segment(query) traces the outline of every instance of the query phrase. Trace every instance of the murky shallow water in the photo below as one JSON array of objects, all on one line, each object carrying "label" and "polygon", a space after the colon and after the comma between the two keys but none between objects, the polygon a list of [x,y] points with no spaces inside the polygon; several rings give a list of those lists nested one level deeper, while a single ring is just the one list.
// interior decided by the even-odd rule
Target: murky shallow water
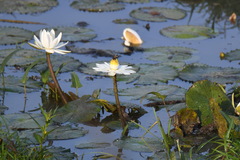
[{"label": "murky shallow water", "polygon": [[[85,48],[110,49],[122,52],[124,49],[121,38],[123,29],[129,27],[137,31],[141,36],[144,41],[143,48],[165,46],[182,46],[197,49],[199,53],[196,53],[197,59],[191,62],[198,62],[214,66],[222,66],[239,67],[238,62],[231,62],[219,60],[219,52],[227,52],[239,48],[240,37],[238,28],[227,29],[226,33],[218,35],[216,38],[201,40],[183,40],[168,38],[159,34],[159,30],[165,27],[176,25],[187,25],[190,17],[190,8],[184,7],[178,4],[174,1],[154,2],[139,4],[126,4],[126,8],[120,11],[114,12],[92,13],[79,11],[71,8],[69,5],[72,1],[68,0],[59,0],[59,5],[48,12],[31,15],[11,14],[0,14],[0,19],[12,19],[39,22],[47,23],[47,25],[38,25],[20,24],[6,23],[0,22],[1,26],[15,26],[20,27],[34,31],[44,28],[59,26],[74,26],[81,21],[85,21],[90,25],[87,27],[92,29],[99,35],[91,43],[84,43],[78,42],[73,44],[79,47]],[[170,20],[167,22],[152,22],[138,21],[138,25],[113,24],[112,20],[119,18],[130,18],[129,11],[145,6],[154,6],[174,8],[179,8],[187,10],[187,16],[183,19],[178,21]],[[74,146],[80,143],[89,142],[109,142],[111,143],[121,135],[121,129],[108,134],[103,134],[100,127],[91,127],[79,124],[89,130],[89,134],[83,137],[76,139],[60,141],[54,141],[54,146],[62,146],[66,148],[71,148],[71,151],[80,155],[85,154],[84,159],[90,159],[94,154],[93,152],[106,152],[117,156],[118,148],[112,145],[110,148],[102,149],[84,150],[76,149]],[[80,95],[90,94],[96,89],[100,88],[104,90],[107,88],[112,88],[112,80],[109,78],[100,78],[90,81],[86,79],[88,75],[75,71],[79,76],[83,87],[79,89]],[[24,95],[20,94],[6,92],[3,104],[10,108],[4,114],[14,113],[22,111],[24,106]],[[119,60],[121,62],[127,62],[135,64],[146,62],[151,63],[156,63],[145,59],[144,53],[137,52],[129,56],[123,54]],[[26,107],[26,111],[38,108],[41,103],[40,93],[29,93]],[[206,26],[206,19],[209,15],[203,10],[200,14],[195,11],[189,24],[196,25]],[[99,61],[99,60],[110,61],[109,57],[99,57],[95,58],[90,55],[82,55],[71,53],[68,55],[80,60],[83,63]],[[138,153],[127,150],[123,150],[123,159],[145,159],[153,153]],[[155,121],[151,108],[143,108],[149,112],[139,119],[142,125],[147,128],[152,125]],[[69,73],[62,73],[59,77],[61,86],[64,91],[70,91],[75,92],[75,89],[70,87],[72,83],[64,81],[71,78]],[[168,116],[164,109],[157,112],[165,128],[167,127]],[[177,79],[168,83],[180,86],[187,89],[192,84]],[[14,73],[16,75],[21,76],[25,73],[21,71],[17,71],[13,68],[7,68],[6,75]],[[130,136],[142,136],[143,130],[139,129],[130,131]],[[114,97],[103,94],[101,94],[101,99],[106,99],[112,101]],[[120,82],[118,87],[121,89],[133,85]],[[222,31],[223,27],[223,21],[216,25],[216,29]],[[148,23],[152,26],[149,31],[143,27]],[[98,41],[109,38],[111,37],[116,40],[96,42]],[[0,46],[1,49],[10,48],[14,48],[14,46]],[[153,132],[160,135],[157,128],[153,128]],[[31,48],[25,43],[22,48]],[[125,101],[125,97],[120,97],[120,101]],[[131,102],[142,105],[139,101]],[[38,75],[33,73],[32,75]]]}]

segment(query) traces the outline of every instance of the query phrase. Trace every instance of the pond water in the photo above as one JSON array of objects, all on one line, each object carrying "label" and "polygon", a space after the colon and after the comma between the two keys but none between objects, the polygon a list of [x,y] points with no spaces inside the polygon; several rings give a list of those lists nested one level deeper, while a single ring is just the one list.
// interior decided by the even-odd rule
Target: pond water
[{"label": "pond water", "polygon": [[[122,33],[125,28],[131,28],[137,31],[143,40],[142,48],[147,48],[167,46],[178,46],[191,48],[197,50],[192,59],[185,61],[187,63],[200,63],[212,66],[225,67],[232,67],[239,68],[239,61],[230,62],[226,60],[221,60],[219,54],[222,52],[226,53],[240,48],[239,41],[240,43],[239,29],[237,25],[229,24],[228,17],[234,12],[238,14],[236,8],[240,8],[240,3],[236,0],[231,2],[222,0],[211,2],[210,0],[202,1],[198,4],[190,1],[182,1],[168,0],[161,2],[151,0],[149,3],[125,3],[125,9],[111,12],[94,12],[80,11],[69,6],[74,0],[58,0],[59,5],[43,13],[27,14],[11,13],[13,14],[0,13],[0,19],[22,20],[27,21],[46,23],[46,25],[24,24],[0,22],[1,26],[11,26],[18,27],[34,31],[45,28],[53,28],[59,26],[77,26],[77,23],[83,21],[89,24],[87,27],[95,31],[97,37],[87,42],[75,42],[69,43],[81,48],[92,48],[106,50],[113,50],[122,53],[126,48],[123,44]],[[80,156],[84,154],[84,159],[92,159],[94,152],[104,152],[117,155],[119,149],[111,143],[115,140],[120,138],[122,130],[117,130],[110,133],[102,133],[102,126],[92,126],[81,124],[77,125],[89,131],[85,136],[75,139],[54,141],[53,145],[68,148]],[[186,17],[179,20],[168,20],[165,22],[150,22],[136,19],[139,24],[116,24],[111,21],[118,19],[132,18],[129,14],[132,10],[141,7],[155,7],[176,8],[186,10]],[[221,33],[215,37],[203,39],[182,39],[170,38],[162,35],[158,32],[164,28],[176,25],[194,25],[210,27],[214,21],[214,29]],[[79,95],[91,94],[96,89],[106,90],[108,88],[112,88],[112,79],[108,77],[93,77],[93,81],[87,78],[92,76],[75,70],[79,77],[83,87],[79,89]],[[9,108],[3,114],[20,113],[24,108],[24,94],[6,92],[2,99],[2,103]],[[142,126],[148,128],[156,121],[154,117],[152,108],[143,106],[149,101],[145,100],[140,104],[140,100],[130,100],[125,96],[120,96],[120,102],[130,102],[139,105],[149,112],[138,119]],[[147,55],[143,52],[133,51],[132,55],[121,55],[118,61],[136,65],[142,63],[154,64],[158,62],[146,59]],[[41,97],[41,92],[33,92],[27,94],[27,100],[25,108],[26,112],[36,109],[42,104]],[[68,55],[84,63],[103,61],[109,61],[112,57],[103,57],[83,54],[69,53]],[[89,142],[107,142],[112,144],[111,146],[103,149],[76,149],[75,145]],[[154,153],[142,153],[124,149],[122,153],[122,159],[148,159],[146,158]],[[67,92],[70,91],[75,92],[75,89],[70,87],[72,83],[68,80],[72,78],[69,72],[59,74],[60,84],[63,90]],[[175,78],[174,80],[169,80],[167,84],[172,85],[176,85],[188,89],[192,83]],[[169,117],[164,108],[156,112],[160,118],[166,130]],[[5,75],[13,75],[21,77],[25,72],[22,70],[17,70],[13,67],[6,67]],[[140,137],[146,132],[142,129],[135,129],[130,131],[129,135],[133,137]],[[119,89],[134,87],[133,83],[126,84],[125,82],[118,82]],[[114,102],[114,96],[112,96],[101,93],[100,98]],[[15,48],[15,45],[1,45],[0,49]],[[160,137],[159,128],[154,127],[151,131]],[[28,44],[22,44],[21,48],[32,49]],[[102,119],[111,113],[105,113],[100,117]],[[150,25],[150,31],[144,27],[149,23]],[[226,3],[235,3],[235,5],[223,5]],[[39,76],[37,72],[29,75]],[[170,111],[171,116],[176,112]],[[221,13],[219,19],[216,17]],[[216,16],[215,21],[212,17]],[[106,40],[110,38],[114,38],[111,40]],[[226,25],[226,30],[223,29]],[[193,12],[190,11],[194,8]]]}]

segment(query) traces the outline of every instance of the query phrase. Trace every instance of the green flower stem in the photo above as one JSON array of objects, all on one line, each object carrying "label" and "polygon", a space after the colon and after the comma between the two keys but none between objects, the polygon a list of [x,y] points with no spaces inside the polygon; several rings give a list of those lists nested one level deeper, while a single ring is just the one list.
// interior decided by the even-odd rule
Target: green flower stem
[{"label": "green flower stem", "polygon": [[55,74],[53,70],[52,63],[51,65],[50,53],[47,53],[46,51],[46,57],[49,70],[52,78],[56,86],[60,96],[64,104],[67,104],[67,101],[59,84],[56,78]]},{"label": "green flower stem", "polygon": [[123,129],[125,128],[127,124],[126,119],[124,116],[125,111],[123,111],[125,110],[121,107],[119,98],[118,94],[117,79],[116,75],[114,76],[113,77],[113,81],[114,91],[115,99],[116,103],[119,116],[120,120],[121,120],[121,124]]}]

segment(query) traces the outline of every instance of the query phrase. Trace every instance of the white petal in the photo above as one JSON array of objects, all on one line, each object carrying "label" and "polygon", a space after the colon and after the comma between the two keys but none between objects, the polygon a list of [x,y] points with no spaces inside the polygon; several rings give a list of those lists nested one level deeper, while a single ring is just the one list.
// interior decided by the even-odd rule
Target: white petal
[{"label": "white petal", "polygon": [[125,40],[133,44],[142,44],[143,42],[141,38],[140,37],[137,32],[129,28],[125,28],[127,29],[124,29],[123,34]]},{"label": "white petal", "polygon": [[60,43],[59,42],[57,46],[54,47],[56,48],[60,48],[68,44],[68,42],[65,43],[61,42]]},{"label": "white petal", "polygon": [[44,49],[39,46],[35,44],[29,43],[28,42],[29,45],[37,49]]},{"label": "white petal", "polygon": [[[54,39],[52,43],[55,48],[58,46],[58,48],[63,47],[61,46],[60,46],[59,42],[60,42],[62,35],[61,31],[58,36],[56,36],[58,37]],[[59,43],[59,47],[58,45]],[[61,44],[62,44],[62,43],[61,42]]]},{"label": "white petal", "polygon": [[70,51],[57,49],[54,49],[55,52],[60,54],[64,54],[72,52]]},{"label": "white petal", "polygon": [[42,44],[38,38],[34,35],[34,39],[35,43],[37,46],[42,47]]}]

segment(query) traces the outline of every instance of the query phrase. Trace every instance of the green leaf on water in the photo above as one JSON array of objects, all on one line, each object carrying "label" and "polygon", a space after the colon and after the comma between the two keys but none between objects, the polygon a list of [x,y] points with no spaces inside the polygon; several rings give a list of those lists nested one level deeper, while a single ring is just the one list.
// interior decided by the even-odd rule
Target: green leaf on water
[{"label": "green leaf on water", "polygon": [[0,12],[3,13],[11,13],[18,12],[21,14],[35,13],[44,12],[49,10],[54,7],[58,5],[58,1],[56,0],[43,0],[39,1],[33,0],[16,0],[12,1],[6,0],[1,0],[0,3]]},{"label": "green leaf on water", "polygon": [[238,82],[240,79],[240,69],[237,68],[227,67],[224,68],[220,67],[209,66],[204,64],[194,63],[195,64],[190,64],[186,66],[185,67],[181,72],[180,70],[179,77],[182,79],[187,81],[194,82],[200,80],[209,80],[213,82],[216,82],[221,84]]},{"label": "green leaf on water", "polygon": [[98,0],[74,0],[70,5],[72,8],[84,11],[93,12],[103,12],[116,11],[121,10],[125,8],[124,4],[119,3],[110,1],[105,2],[101,2]]},{"label": "green leaf on water", "polygon": [[224,60],[232,61],[236,61],[240,60],[240,49],[236,49],[236,50],[231,51],[224,54],[224,57],[221,58]]},{"label": "green leaf on water", "polygon": [[[231,102],[224,91],[222,89],[219,84],[206,80],[201,80],[203,81],[198,81],[193,84],[186,93],[186,103],[187,107],[191,108],[196,111],[200,117],[200,119],[202,126],[204,126],[210,124],[214,122],[214,115],[211,106],[214,107],[216,104],[220,106],[222,111],[233,114],[234,112]],[[214,99],[214,105],[210,105],[212,99]]]},{"label": "green leaf on water", "polygon": [[178,20],[183,19],[186,15],[185,11],[180,9],[174,9],[158,7],[143,7],[131,11],[130,14],[131,17],[141,20],[146,21],[160,22],[164,22],[168,20],[169,19],[174,20]]},{"label": "green leaf on water", "polygon": [[152,152],[162,150],[164,150],[164,147],[162,141],[156,138],[150,138],[132,137],[128,137],[124,139],[118,139],[113,142],[113,144],[119,148],[122,148],[126,150],[130,150],[140,152]]},{"label": "green leaf on water", "polygon": [[[26,42],[32,39],[33,33],[33,32],[22,28],[14,27],[0,27],[0,45],[14,44],[23,43],[21,42]],[[1,7],[1,3],[0,5]]]},{"label": "green leaf on water", "polygon": [[213,38],[218,35],[218,32],[215,31],[210,28],[202,26],[184,25],[180,25],[176,26],[172,26],[161,29],[160,32],[163,35],[167,37],[181,39],[191,39],[189,40],[198,39],[202,39]]},{"label": "green leaf on water", "polygon": [[103,148],[109,147],[112,145],[109,143],[98,143],[100,142],[96,143],[94,142],[90,142],[88,143],[81,143],[77,145],[75,145],[75,148],[80,149],[88,149]]},{"label": "green leaf on water", "polygon": [[18,52],[20,49],[16,49],[16,50],[12,52],[4,58],[4,59],[1,64],[0,69],[0,73],[4,73],[5,67],[8,62],[14,54]]},{"label": "green leaf on water", "polygon": [[78,75],[74,72],[71,72],[71,83],[72,81],[71,87],[74,88],[78,88],[82,87],[82,83],[81,85]]},{"label": "green leaf on water", "polygon": [[[55,27],[47,29],[48,30],[54,29],[55,30],[55,34],[58,35],[61,31],[62,33],[62,41],[69,41],[73,42],[80,41],[88,41],[93,39],[97,37],[97,35],[94,31],[94,30],[88,28],[80,27]],[[39,30],[35,32],[37,36],[39,34]]]}]

